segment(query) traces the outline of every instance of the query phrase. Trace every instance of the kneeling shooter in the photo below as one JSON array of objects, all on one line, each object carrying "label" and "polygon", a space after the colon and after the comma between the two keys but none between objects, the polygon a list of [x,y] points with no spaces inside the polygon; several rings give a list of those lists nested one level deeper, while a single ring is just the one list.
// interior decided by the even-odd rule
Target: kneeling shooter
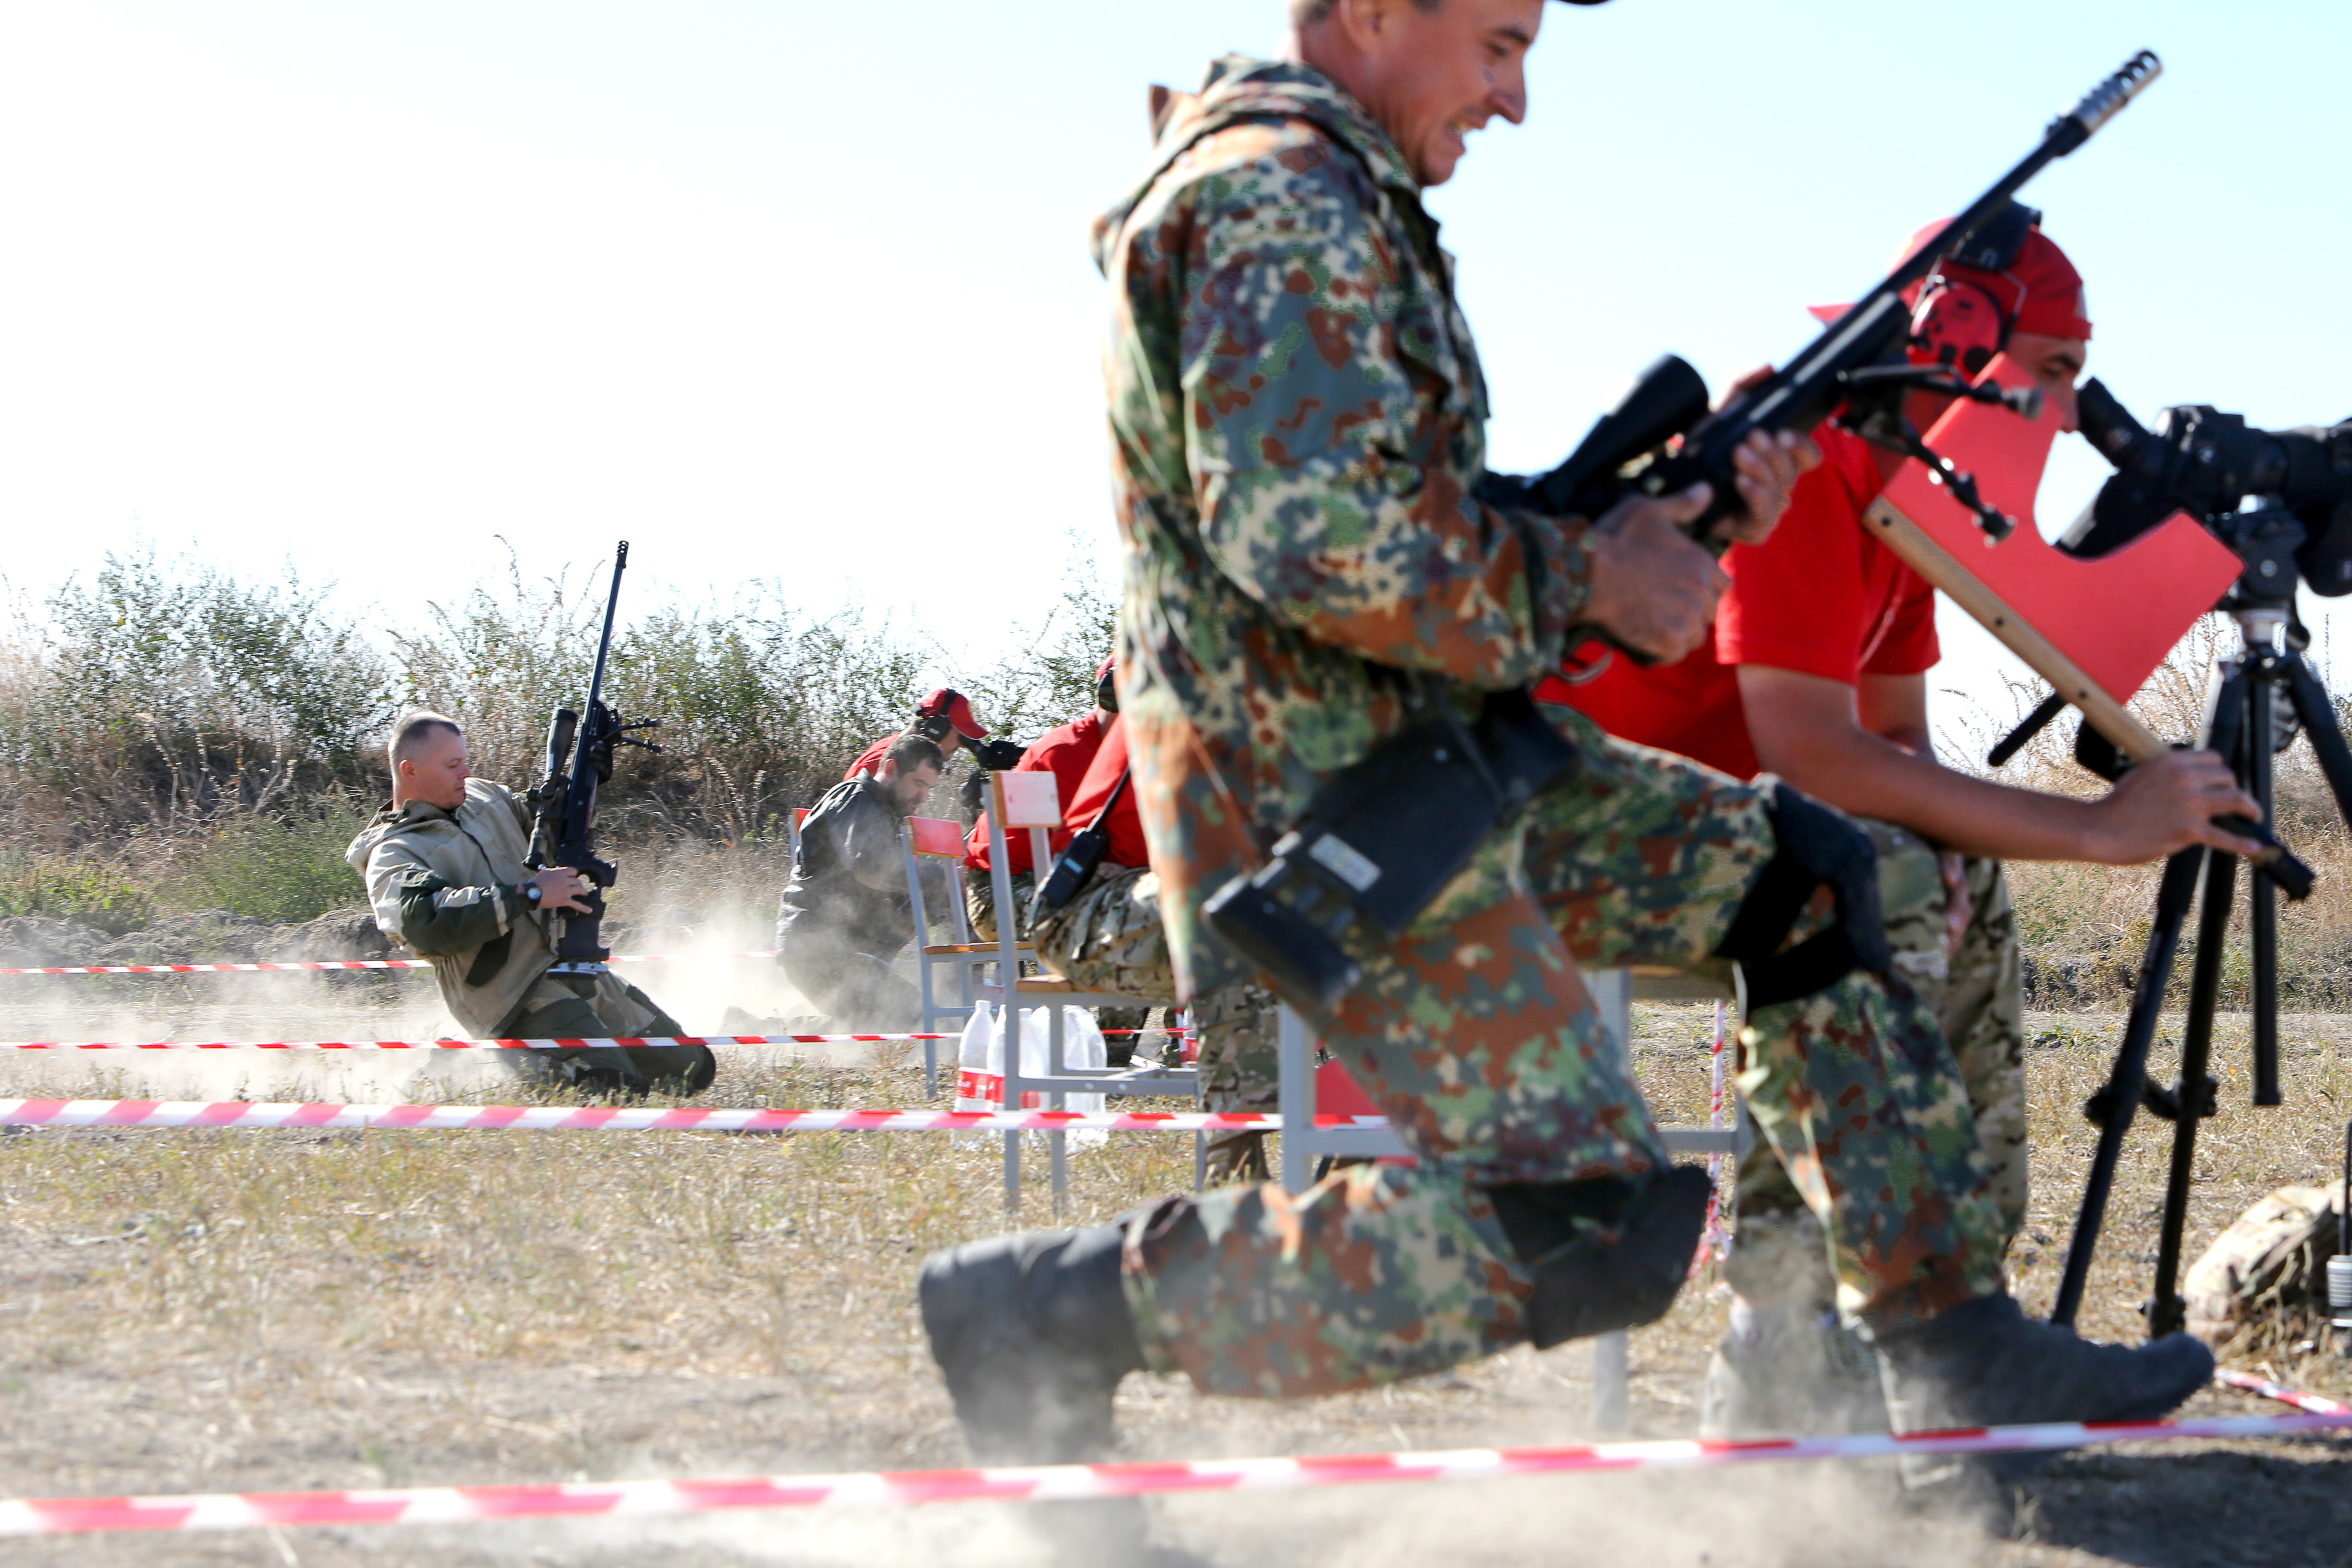
[{"label": "kneeling shooter", "polygon": [[[569,868],[527,868],[532,823],[526,805],[508,787],[470,775],[465,734],[453,719],[419,711],[402,720],[390,744],[393,800],[352,842],[345,858],[364,878],[378,926],[394,941],[432,962],[445,1004],[462,1032],[479,1038],[600,1038],[678,1036],[685,1031],[642,991],[610,973],[549,973],[556,960],[546,917],[557,911],[583,911],[588,883]],[[709,1048],[698,1045],[533,1052],[534,1065],[587,1087],[641,1093],[658,1088],[695,1094],[710,1083],[716,1066]]]}]

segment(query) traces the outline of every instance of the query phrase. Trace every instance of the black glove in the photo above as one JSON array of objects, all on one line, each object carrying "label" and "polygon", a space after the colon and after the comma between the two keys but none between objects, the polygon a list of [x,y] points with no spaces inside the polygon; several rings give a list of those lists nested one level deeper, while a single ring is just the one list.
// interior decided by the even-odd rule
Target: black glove
[{"label": "black glove", "polygon": [[1018,743],[1004,740],[989,739],[971,742],[970,747],[980,767],[990,771],[1001,771],[1013,768],[1021,761],[1025,749]]},{"label": "black glove", "polygon": [[987,790],[989,774],[985,770],[975,768],[965,779],[959,791],[959,800],[966,815],[968,820],[974,817],[982,810]]}]

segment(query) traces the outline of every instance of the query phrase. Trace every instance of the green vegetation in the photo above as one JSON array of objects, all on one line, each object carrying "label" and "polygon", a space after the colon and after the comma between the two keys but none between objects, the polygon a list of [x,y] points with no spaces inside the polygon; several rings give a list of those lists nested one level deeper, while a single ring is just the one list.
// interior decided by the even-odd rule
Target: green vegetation
[{"label": "green vegetation", "polygon": [[[430,607],[418,630],[383,633],[341,620],[322,589],[296,579],[260,584],[150,550],[108,555],[89,582],[72,581],[0,636],[0,914],[51,914],[121,931],[169,913],[217,908],[277,922],[300,921],[359,898],[342,850],[389,788],[380,748],[392,721],[405,708],[435,707],[467,726],[477,773],[520,785],[538,772],[550,710],[584,699],[605,579],[602,565],[534,581],[511,563],[503,580]],[[1110,641],[1111,602],[1089,585],[1074,584],[1043,620],[1016,629],[1013,656],[991,667],[961,666],[948,650],[853,608],[820,616],[792,605],[777,584],[751,582],[724,605],[653,607],[616,637],[606,697],[625,716],[660,718],[661,753],[625,752],[603,800],[604,831],[616,845],[751,851],[766,873],[790,809],[812,804],[869,741],[899,726],[923,691],[944,681],[966,692],[996,732],[1027,739],[1091,705],[1094,670]],[[959,767],[934,805],[947,815]]]}]

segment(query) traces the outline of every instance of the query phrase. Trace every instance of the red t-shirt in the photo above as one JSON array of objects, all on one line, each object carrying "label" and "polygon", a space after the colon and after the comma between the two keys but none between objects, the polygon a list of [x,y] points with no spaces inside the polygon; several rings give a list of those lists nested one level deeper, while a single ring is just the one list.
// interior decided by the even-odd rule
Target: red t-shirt
[{"label": "red t-shirt", "polygon": [[[1129,768],[1129,752],[1123,726],[1115,717],[1064,816],[1079,829],[1091,826]],[[1102,825],[1108,837],[1105,856],[1105,864],[1139,868],[1150,864],[1134,786],[1130,782]]]},{"label": "red t-shirt", "polygon": [[843,774],[845,782],[877,773],[880,764],[888,750],[906,731],[897,731],[879,738],[869,745]]},{"label": "red t-shirt", "polygon": [[[1027,749],[1013,771],[1045,771],[1055,774],[1065,826],[1049,836],[1050,849],[1057,855],[1075,832],[1070,804],[1104,740],[1105,729],[1098,711],[1092,711],[1047,732]],[[989,815],[983,810],[967,837],[965,865],[970,870],[989,870]],[[1023,829],[1008,835],[1008,868],[1014,872],[1032,871],[1030,835]]]},{"label": "red t-shirt", "polygon": [[1788,669],[1853,685],[1862,674],[1922,674],[1938,660],[1932,588],[1861,525],[1864,513],[1884,486],[1871,447],[1853,434],[1826,426],[1815,433],[1823,461],[1797,482],[1788,510],[1762,545],[1733,545],[1722,563],[1733,581],[1719,607],[1713,638],[1676,665],[1646,668],[1623,657],[1612,657],[1587,680],[1549,679],[1538,687],[1537,699],[1577,708],[1614,736],[1695,758],[1740,779],[1759,772],[1739,695],[1735,667],[1745,664]]}]

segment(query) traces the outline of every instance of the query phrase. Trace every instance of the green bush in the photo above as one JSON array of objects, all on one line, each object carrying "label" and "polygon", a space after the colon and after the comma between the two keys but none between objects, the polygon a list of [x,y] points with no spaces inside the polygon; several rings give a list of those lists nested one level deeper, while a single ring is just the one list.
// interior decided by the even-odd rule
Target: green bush
[{"label": "green bush", "polygon": [[[0,626],[0,912],[61,915],[121,931],[163,913],[218,908],[278,923],[302,921],[362,897],[341,853],[386,785],[381,742],[400,710],[426,706],[452,714],[467,730],[476,773],[521,788],[538,774],[550,710],[584,700],[608,579],[601,565],[531,579],[519,563],[456,596],[358,626],[294,575],[257,583],[144,549],[112,555],[33,609],[13,601],[14,626]],[[658,865],[692,841],[767,864],[787,842],[790,808],[813,805],[872,739],[899,728],[922,693],[943,683],[964,691],[995,735],[1025,742],[1091,706],[1094,669],[1111,641],[1112,599],[1076,578],[1042,617],[962,605],[939,623],[1011,648],[992,663],[965,664],[933,637],[851,607],[823,614],[794,607],[776,582],[748,582],[729,600],[626,601],[606,675],[606,701],[629,719],[659,719],[660,753],[625,750],[600,801],[600,834],[613,847],[660,850]],[[929,809],[951,814],[960,762]]]},{"label": "green bush", "polygon": [[72,858],[36,852],[0,853],[0,916],[38,916],[72,921],[118,936],[148,924],[156,913],[151,892],[107,864],[89,858]]},{"label": "green bush", "polygon": [[361,783],[372,766],[371,743],[391,718],[384,663],[358,630],[328,611],[325,589],[306,587],[290,571],[283,584],[254,586],[188,559],[160,563],[151,548],[125,554],[107,553],[90,583],[71,580],[47,601],[45,629],[19,628],[0,700],[0,764],[16,776],[5,805],[73,839],[159,826],[178,829],[228,811],[252,810]]},{"label": "green bush", "polygon": [[251,816],[231,818],[184,857],[165,887],[173,903],[187,910],[219,909],[279,924],[302,922],[329,911],[363,902],[364,891],[357,876],[343,859],[345,848],[368,818],[366,813],[343,802],[329,800],[288,818]]}]

